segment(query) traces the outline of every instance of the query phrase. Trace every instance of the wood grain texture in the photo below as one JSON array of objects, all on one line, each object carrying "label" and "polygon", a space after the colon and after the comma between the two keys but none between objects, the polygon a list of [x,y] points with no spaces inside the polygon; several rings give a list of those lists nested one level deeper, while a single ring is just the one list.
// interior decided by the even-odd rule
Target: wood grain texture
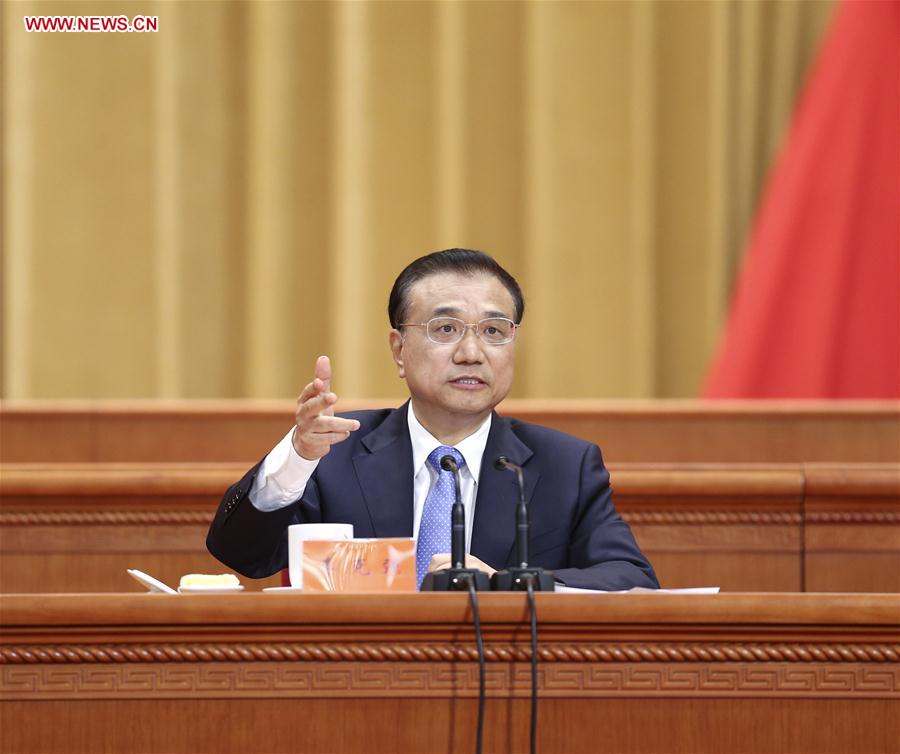
[{"label": "wood grain texture", "polygon": [[[738,463],[819,462],[897,462],[900,458],[900,405],[895,401],[690,401],[509,400],[499,406],[500,413],[559,429],[599,444],[608,462]],[[233,462],[247,465],[262,458],[292,425],[294,401],[0,401],[0,462],[54,461]],[[339,411],[396,405],[396,401],[341,401]]]},{"label": "wood grain texture", "polygon": [[[282,595],[185,596],[113,595],[0,595],[0,752],[80,752],[87,751],[396,752],[469,751],[473,748],[478,677],[468,600],[461,594],[377,595]],[[543,752],[898,752],[891,724],[900,703],[899,595],[725,594],[716,596],[626,595],[540,595],[539,746]],[[530,681],[527,612],[523,595],[484,594],[481,599],[487,661],[486,752],[527,750]]]},{"label": "wood grain texture", "polygon": [[[98,628],[122,626],[122,636],[137,636],[150,643],[160,640],[152,627],[163,625],[195,638],[215,636],[220,627],[244,625],[252,634],[255,621],[266,623],[265,636],[276,641],[275,627],[327,642],[339,633],[346,641],[359,636],[360,620],[384,633],[427,630],[437,639],[452,640],[471,619],[468,595],[432,593],[400,595],[368,594],[300,594],[177,595],[112,593],[108,594],[0,594],[0,645],[17,644],[37,626],[44,628],[40,643],[52,642],[54,629],[69,639],[89,637]],[[688,641],[690,637],[712,640],[717,637],[755,641],[783,639],[798,631],[807,642],[823,637],[835,642],[892,642],[900,619],[898,594],[792,594],[787,600],[783,595],[759,593],[704,595],[630,594],[536,594],[537,610],[552,609],[541,635],[548,640],[620,638],[622,628]],[[488,593],[481,596],[481,616],[493,640],[519,641],[528,634],[526,596],[512,593]]]}]

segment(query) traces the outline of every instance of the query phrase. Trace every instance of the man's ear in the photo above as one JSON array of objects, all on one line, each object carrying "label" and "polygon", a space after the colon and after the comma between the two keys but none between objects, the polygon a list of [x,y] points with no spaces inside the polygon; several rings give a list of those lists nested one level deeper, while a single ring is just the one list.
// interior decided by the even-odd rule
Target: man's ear
[{"label": "man's ear", "polygon": [[396,329],[391,329],[389,336],[389,342],[393,359],[398,368],[399,377],[405,378],[405,373],[402,355],[403,338],[401,333]]}]

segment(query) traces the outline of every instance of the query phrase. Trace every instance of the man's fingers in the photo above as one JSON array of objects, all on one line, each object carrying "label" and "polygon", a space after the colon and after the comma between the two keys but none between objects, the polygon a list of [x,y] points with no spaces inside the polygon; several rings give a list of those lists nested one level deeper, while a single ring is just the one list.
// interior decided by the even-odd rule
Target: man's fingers
[{"label": "man's fingers", "polygon": [[298,403],[303,403],[318,395],[329,391],[325,389],[325,384],[320,378],[315,378],[312,382],[308,383],[303,389],[298,397]]},{"label": "man's fingers", "polygon": [[359,429],[360,424],[357,420],[334,417],[334,406],[338,397],[330,391],[331,379],[331,370],[330,359],[326,356],[320,356],[316,362],[313,382],[305,386],[298,399],[295,415],[296,428],[292,438],[295,450],[304,458],[320,458],[329,451],[330,446],[347,439],[350,433]]},{"label": "man's fingers", "polygon": [[[452,556],[448,553],[438,553],[433,556],[429,564],[428,572],[432,572],[452,567]],[[476,557],[471,555],[467,554],[465,558],[465,567],[483,571],[490,576],[494,574],[495,570]]]},{"label": "man's fingers", "polygon": [[330,385],[332,376],[329,356],[323,355],[317,358],[315,367],[314,376],[323,382],[325,391],[330,391]]},{"label": "man's fingers", "polygon": [[298,398],[298,403],[303,403],[320,394],[330,392],[331,372],[330,359],[326,356],[321,356],[317,359],[314,371],[314,379],[303,388]]},{"label": "man's fingers", "polygon": [[[296,429],[292,440],[295,450],[302,457],[312,460],[320,458],[329,452],[330,446],[344,441],[358,427],[358,422],[351,422],[357,425],[345,431],[312,431],[308,429],[301,432]],[[352,421],[331,417],[328,421]]]},{"label": "man's fingers", "polygon": [[316,395],[318,391],[315,386],[315,381],[314,381],[307,384],[302,390],[297,399],[298,404],[301,404],[307,401]]},{"label": "man's fingers", "polygon": [[311,435],[312,441],[317,444],[332,445],[344,441],[349,437],[350,433],[349,431],[338,431],[336,432],[329,432],[315,433]]},{"label": "man's fingers", "polygon": [[355,431],[360,428],[360,423],[356,420],[339,417],[323,416],[319,416],[310,425],[310,431],[314,433],[343,432],[350,432]]},{"label": "man's fingers", "polygon": [[337,399],[335,394],[326,392],[316,395],[301,403],[296,412],[298,419],[310,420],[325,412],[333,406]]}]

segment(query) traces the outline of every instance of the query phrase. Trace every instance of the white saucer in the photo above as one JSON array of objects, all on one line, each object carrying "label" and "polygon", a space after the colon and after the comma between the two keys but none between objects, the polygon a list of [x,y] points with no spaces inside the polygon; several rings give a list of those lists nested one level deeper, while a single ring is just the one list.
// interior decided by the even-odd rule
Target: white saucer
[{"label": "white saucer", "polygon": [[224,586],[220,587],[208,586],[179,586],[178,593],[187,594],[211,594],[234,593],[240,592],[244,590],[244,585],[236,586]]},{"label": "white saucer", "polygon": [[270,587],[262,589],[263,592],[272,593],[302,593],[303,591],[302,587],[282,586],[277,587]]}]

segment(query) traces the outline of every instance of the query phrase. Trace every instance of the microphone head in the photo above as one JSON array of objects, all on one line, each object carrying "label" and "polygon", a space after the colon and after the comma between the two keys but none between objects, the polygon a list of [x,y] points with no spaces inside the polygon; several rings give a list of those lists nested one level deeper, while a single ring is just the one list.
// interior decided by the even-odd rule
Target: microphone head
[{"label": "microphone head", "polygon": [[448,471],[458,471],[458,466],[453,456],[449,454],[442,456],[440,461],[440,465],[443,470]]},{"label": "microphone head", "polygon": [[494,465],[495,470],[506,470],[508,467],[508,459],[504,456],[501,455],[495,460]]}]

